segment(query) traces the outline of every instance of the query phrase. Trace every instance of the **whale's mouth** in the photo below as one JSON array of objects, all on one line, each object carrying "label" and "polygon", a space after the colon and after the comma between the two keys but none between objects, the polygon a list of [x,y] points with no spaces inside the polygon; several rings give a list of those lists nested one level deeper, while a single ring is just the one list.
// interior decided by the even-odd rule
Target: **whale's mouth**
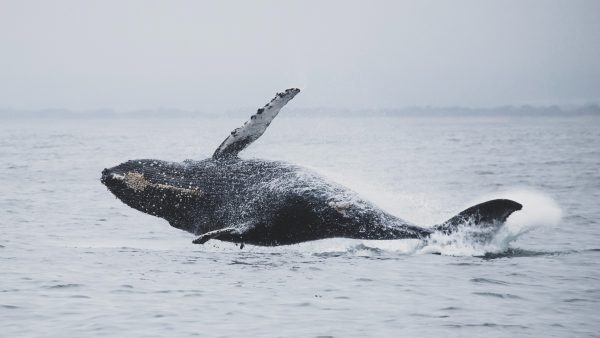
[{"label": "whale's mouth", "polygon": [[106,186],[110,192],[112,192],[115,196],[120,197],[124,191],[128,189],[127,178],[127,172],[124,172],[118,168],[108,168],[103,170],[100,180],[102,184]]},{"label": "whale's mouth", "polygon": [[109,169],[105,169],[102,171],[102,175],[101,179],[102,183],[104,183],[109,180],[111,179],[120,180],[124,180],[125,178],[125,174],[121,173],[114,172]]},{"label": "whale's mouth", "polygon": [[104,169],[102,173],[101,182],[105,185],[111,190],[117,187],[122,188],[127,188],[132,190],[136,192],[143,191],[147,188],[151,186],[159,186],[162,184],[155,184],[146,179],[143,173],[135,171],[131,171],[123,172],[113,169]]},{"label": "whale's mouth", "polygon": [[126,177],[125,173],[123,173],[116,171],[112,169],[105,168],[102,172],[101,181],[101,183],[110,188],[112,186],[119,183],[123,183]]},{"label": "whale's mouth", "polygon": [[125,175],[116,173],[110,173],[110,176],[112,179],[123,180],[125,179]]}]

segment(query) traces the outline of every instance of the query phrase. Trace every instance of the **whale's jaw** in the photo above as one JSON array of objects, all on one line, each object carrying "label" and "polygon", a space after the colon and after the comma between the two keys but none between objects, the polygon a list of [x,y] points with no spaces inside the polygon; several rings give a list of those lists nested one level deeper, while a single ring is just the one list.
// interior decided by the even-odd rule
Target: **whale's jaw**
[{"label": "whale's jaw", "polygon": [[195,232],[195,219],[199,216],[198,209],[193,207],[202,203],[205,198],[203,190],[187,181],[183,184],[182,176],[185,176],[185,167],[180,164],[154,160],[136,160],[128,161],[111,168],[107,168],[102,171],[100,180],[114,196],[130,207],[145,213],[165,219],[173,226],[186,231]]}]

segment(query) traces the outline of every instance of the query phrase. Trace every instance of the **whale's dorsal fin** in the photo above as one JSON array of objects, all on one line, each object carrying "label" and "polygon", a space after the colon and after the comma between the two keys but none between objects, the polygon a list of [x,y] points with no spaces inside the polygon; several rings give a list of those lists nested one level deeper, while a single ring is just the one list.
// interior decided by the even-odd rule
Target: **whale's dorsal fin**
[{"label": "whale's dorsal fin", "polygon": [[261,136],[274,118],[275,118],[281,109],[285,105],[301,91],[296,88],[291,88],[279,93],[268,103],[262,108],[258,109],[257,113],[251,116],[250,120],[244,123],[244,125],[236,129],[222,142],[213,155],[213,159],[219,159],[237,156],[237,154]]}]

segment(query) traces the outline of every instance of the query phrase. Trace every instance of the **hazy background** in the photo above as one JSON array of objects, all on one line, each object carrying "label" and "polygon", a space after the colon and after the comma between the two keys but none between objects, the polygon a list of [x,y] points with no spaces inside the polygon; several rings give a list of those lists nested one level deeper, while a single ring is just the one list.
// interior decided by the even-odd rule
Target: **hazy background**
[{"label": "hazy background", "polygon": [[600,1],[207,1],[0,1],[0,108],[22,110],[57,108],[88,110],[103,108],[127,110],[168,108],[214,112],[240,107],[257,107],[279,90],[294,86],[306,90],[294,102],[295,108],[312,107],[392,108],[423,105],[444,106],[488,107],[508,104],[559,105],[598,103],[600,99]]},{"label": "hazy background", "polygon": [[[250,1],[0,1],[0,337],[183,337],[192,335],[230,337],[354,337],[598,337],[600,300],[600,35],[600,1]],[[103,169],[133,158],[153,158],[171,161],[206,159],[231,131],[277,92],[294,85],[303,89],[268,130],[241,157],[283,161],[311,169],[355,191],[392,214],[424,226],[438,224],[470,206],[495,198],[510,198],[524,205],[490,243],[483,244],[460,233],[430,240],[367,241],[335,239],[271,248],[246,245],[244,249],[214,240],[202,246],[192,245],[193,235],[171,228],[166,221],[130,208],[116,199],[99,181]]]}]

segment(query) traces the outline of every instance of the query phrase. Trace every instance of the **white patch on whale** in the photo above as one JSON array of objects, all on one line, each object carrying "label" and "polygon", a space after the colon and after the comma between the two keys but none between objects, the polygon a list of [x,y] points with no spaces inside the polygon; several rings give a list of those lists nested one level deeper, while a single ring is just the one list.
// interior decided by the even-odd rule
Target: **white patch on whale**
[{"label": "white patch on whale", "polygon": [[200,189],[193,187],[187,188],[183,188],[161,183],[152,183],[147,180],[142,173],[132,172],[128,172],[123,175],[122,181],[123,179],[128,188],[132,189],[137,192],[138,191],[143,191],[148,187],[152,187],[161,189],[170,190],[180,193],[183,193],[191,195],[201,195],[204,193]]}]

